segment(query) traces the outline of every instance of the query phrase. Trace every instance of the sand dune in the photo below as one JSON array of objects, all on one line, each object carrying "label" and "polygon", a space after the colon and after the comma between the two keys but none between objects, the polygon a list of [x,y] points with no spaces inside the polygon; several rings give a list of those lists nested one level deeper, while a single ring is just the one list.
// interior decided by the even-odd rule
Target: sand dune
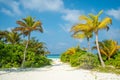
[{"label": "sand dune", "polygon": [[33,68],[18,70],[19,69],[14,69],[10,71],[0,71],[0,80],[120,80],[120,75],[118,75],[110,73],[103,73],[95,72],[87,70],[79,69],[75,69],[66,64],[63,64],[62,61],[61,63],[59,59],[53,59],[53,61],[54,61],[52,66],[48,66],[43,68],[34,68],[33,70]]}]

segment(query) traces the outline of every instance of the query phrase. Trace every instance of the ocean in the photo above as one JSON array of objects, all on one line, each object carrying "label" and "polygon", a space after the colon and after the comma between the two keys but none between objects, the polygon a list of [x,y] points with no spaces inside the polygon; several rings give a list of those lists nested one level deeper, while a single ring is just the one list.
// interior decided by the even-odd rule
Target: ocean
[{"label": "ocean", "polygon": [[60,54],[50,54],[46,56],[48,57],[46,58],[60,58]]}]

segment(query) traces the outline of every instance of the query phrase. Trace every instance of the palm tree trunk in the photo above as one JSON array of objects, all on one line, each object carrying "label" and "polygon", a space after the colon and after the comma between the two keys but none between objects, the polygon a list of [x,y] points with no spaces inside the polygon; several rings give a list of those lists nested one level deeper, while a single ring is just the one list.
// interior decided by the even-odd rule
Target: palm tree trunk
[{"label": "palm tree trunk", "polygon": [[28,47],[28,44],[30,39],[30,35],[29,33],[28,38],[26,45],[24,52],[24,53],[22,64],[21,66],[23,69],[24,65],[26,56],[26,52]]},{"label": "palm tree trunk", "polygon": [[110,56],[108,56],[108,60],[110,60]]},{"label": "palm tree trunk", "polygon": [[98,54],[102,67],[105,67],[105,65],[100,52],[98,41],[98,31],[94,34],[96,34],[96,44],[98,52]]},{"label": "palm tree trunk", "polygon": [[90,47],[90,43],[89,38],[87,38],[88,46],[88,52],[91,52]]}]

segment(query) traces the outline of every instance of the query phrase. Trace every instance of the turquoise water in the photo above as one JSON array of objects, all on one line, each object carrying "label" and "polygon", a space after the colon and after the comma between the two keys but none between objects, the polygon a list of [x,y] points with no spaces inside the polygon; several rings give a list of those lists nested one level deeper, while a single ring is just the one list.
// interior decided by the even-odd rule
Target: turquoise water
[{"label": "turquoise water", "polygon": [[51,54],[46,56],[49,58],[60,58],[60,55],[58,54]]}]

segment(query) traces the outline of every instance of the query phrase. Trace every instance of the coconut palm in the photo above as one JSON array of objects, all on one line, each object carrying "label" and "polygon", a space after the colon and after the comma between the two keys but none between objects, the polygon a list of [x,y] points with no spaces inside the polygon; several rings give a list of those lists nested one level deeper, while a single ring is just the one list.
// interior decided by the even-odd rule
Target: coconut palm
[{"label": "coconut palm", "polygon": [[108,17],[105,18],[101,21],[99,21],[99,16],[103,13],[102,9],[97,15],[89,14],[90,19],[92,20],[92,24],[89,25],[91,26],[93,27],[91,27],[96,36],[96,44],[98,52],[99,57],[102,67],[106,67],[105,66],[103,59],[102,59],[99,47],[98,40],[98,31],[102,29],[107,29],[108,31],[109,27],[109,26],[107,25],[112,24],[112,19]]},{"label": "coconut palm", "polygon": [[19,31],[24,35],[28,37],[28,38],[24,52],[24,56],[21,67],[24,67],[24,65],[26,54],[26,50],[28,47],[29,42],[31,33],[32,31],[36,31],[37,30],[41,32],[42,34],[43,31],[42,26],[40,25],[42,25],[40,21],[39,20],[37,21],[33,20],[35,19],[30,16],[27,17],[21,20],[17,21],[17,23],[19,26],[12,30],[17,31]]},{"label": "coconut palm", "polygon": [[20,36],[21,34],[16,33],[18,32],[10,31],[1,31],[0,34],[1,38],[4,38],[4,41],[12,44],[16,44],[20,42]]},{"label": "coconut palm", "polygon": [[72,36],[73,38],[80,39],[86,38],[88,43],[88,51],[90,51],[90,44],[89,39],[92,38],[93,35],[92,32],[84,31],[78,30],[80,31],[72,30],[74,28],[80,27],[76,25],[75,27],[74,25],[71,29],[71,31],[75,32],[72,34]]},{"label": "coconut palm", "polygon": [[[43,55],[44,56],[50,53],[45,45],[45,43],[44,42],[40,42],[37,40],[34,39],[36,38],[32,38],[29,42],[29,46],[28,44],[29,48],[32,48],[35,53],[39,55]],[[34,46],[34,50],[33,48]]]},{"label": "coconut palm", "polygon": [[[100,48],[99,46],[101,54],[105,55],[105,57],[106,55],[109,61],[111,57],[120,49],[120,45],[118,45],[118,43],[116,41],[112,40],[105,40],[101,42],[99,42],[99,44]],[[96,45],[95,47],[92,48],[95,49],[96,49]]]},{"label": "coconut palm", "polygon": [[98,54],[102,67],[105,67],[105,65],[101,56],[100,49],[99,51],[98,37],[98,31],[102,29],[106,29],[109,30],[109,26],[108,25],[112,23],[112,19],[108,17],[104,18],[101,22],[99,19],[100,15],[104,12],[103,11],[102,9],[97,15],[89,14],[88,16],[84,16],[84,15],[80,17],[81,20],[85,20],[87,22],[84,24],[79,24],[79,26],[75,28],[74,26],[73,29],[73,30],[80,31],[90,32],[94,32],[96,36],[96,44],[98,52]]},{"label": "coconut palm", "polygon": [[4,36],[5,32],[0,30],[0,40],[3,41],[4,41],[5,36],[4,38]]}]

